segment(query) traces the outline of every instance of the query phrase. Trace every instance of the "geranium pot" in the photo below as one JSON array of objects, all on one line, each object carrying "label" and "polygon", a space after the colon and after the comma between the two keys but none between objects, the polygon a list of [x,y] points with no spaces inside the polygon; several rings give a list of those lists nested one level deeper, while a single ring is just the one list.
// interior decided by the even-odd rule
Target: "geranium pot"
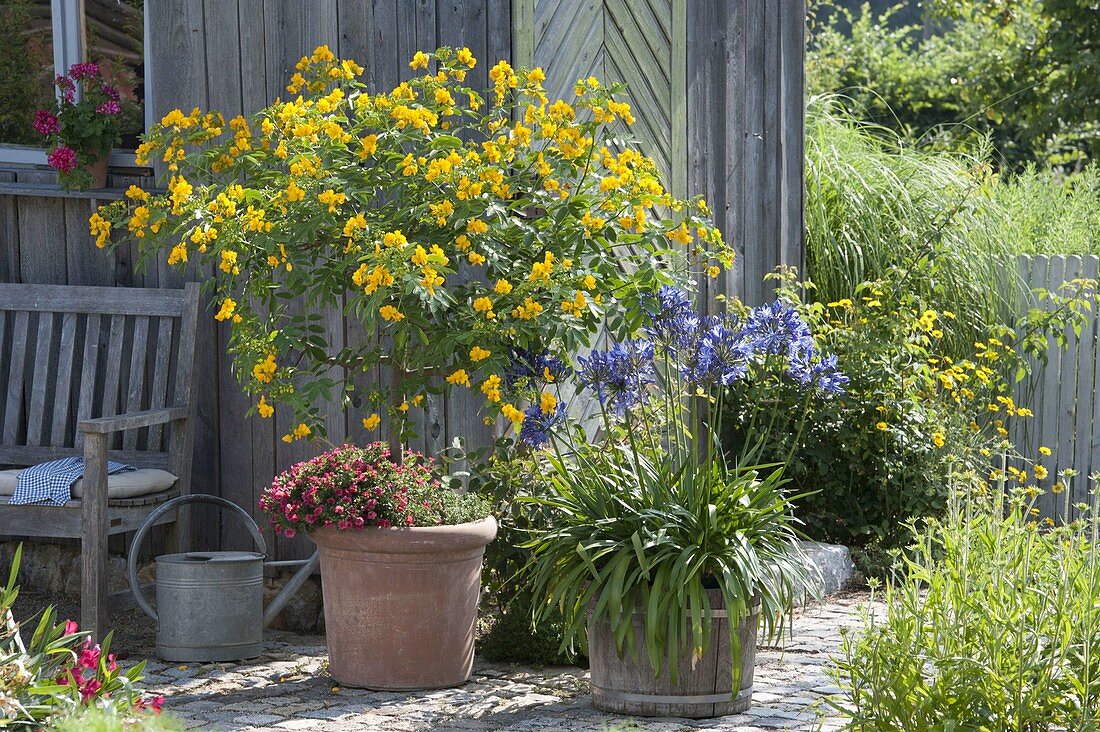
[{"label": "geranium pot", "polygon": [[108,151],[90,151],[91,154],[96,156],[94,161],[84,166],[84,170],[90,175],[92,180],[85,187],[86,190],[98,190],[106,187],[108,168]]},{"label": "geranium pot", "polygon": [[[632,618],[635,654],[625,644],[622,656],[618,653],[610,623],[606,617],[595,623],[590,615],[587,630],[593,705],[598,709],[615,713],[643,716],[706,718],[741,713],[751,705],[759,607],[758,603],[750,615],[732,629],[725,609],[711,609],[711,639],[702,657],[693,663],[690,647],[679,653],[677,681],[673,683],[666,661],[659,674],[655,675],[648,656],[644,628],[645,615],[642,609],[637,609]],[[740,640],[741,656],[735,660],[731,653],[731,632],[736,632]],[[721,593],[717,590],[708,590],[711,608],[723,608]],[[733,662],[741,664],[740,683],[737,690],[733,690]]]},{"label": "geranium pot", "polygon": [[340,530],[334,527],[317,528],[308,535],[319,546],[330,674],[337,683],[377,690],[410,690],[452,687],[466,682],[472,670],[482,562],[485,547],[496,536],[497,524],[491,516],[480,521],[454,525],[405,528],[370,527],[359,530]]}]

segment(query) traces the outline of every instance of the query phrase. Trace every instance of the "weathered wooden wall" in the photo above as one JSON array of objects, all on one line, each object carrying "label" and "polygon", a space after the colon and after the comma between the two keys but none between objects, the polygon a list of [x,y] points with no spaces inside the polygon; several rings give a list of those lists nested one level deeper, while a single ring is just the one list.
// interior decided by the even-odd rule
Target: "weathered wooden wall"
[{"label": "weathered wooden wall", "polygon": [[[1045,492],[1038,503],[1045,513],[1052,516],[1064,516],[1065,501],[1090,503],[1091,486],[1088,476],[1100,470],[1100,342],[1100,316],[1089,312],[1079,335],[1071,330],[1066,333],[1066,348],[1060,348],[1051,340],[1046,351],[1046,363],[1033,362],[1031,377],[1017,385],[1016,402],[1033,411],[1034,417],[1013,420],[1013,433],[1010,437],[1023,458],[1045,466],[1049,477],[1037,482]],[[1074,256],[1022,256],[1018,258],[1019,275],[1029,288],[1058,292],[1064,283],[1078,278],[1095,279],[1100,271],[1100,257]],[[1078,472],[1066,494],[1056,495],[1049,490],[1054,483],[1063,480],[1059,475],[1066,468]],[[1052,308],[1052,302],[1033,297],[1026,307]],[[1039,453],[1040,446],[1049,448],[1052,453],[1048,457]],[[1024,465],[1028,472],[1034,475],[1034,469]]]},{"label": "weathered wooden wall", "polygon": [[762,278],[780,264],[803,267],[803,71],[806,0],[514,0],[516,62],[546,67],[548,94],[570,98],[575,80],[591,76],[628,83],[630,100],[638,120],[632,131],[663,170],[671,190],[678,195],[703,195],[713,209],[716,221],[739,255],[734,268],[706,286],[708,295],[735,294],[754,305],[766,299],[769,289]]},{"label": "weathered wooden wall", "polygon": [[[487,71],[499,58],[546,67],[550,92],[570,99],[575,79],[590,76],[627,81],[638,122],[634,131],[663,168],[675,193],[704,193],[725,233],[741,255],[733,272],[712,286],[712,293],[736,292],[753,302],[764,298],[761,276],[779,263],[801,263],[803,0],[335,0],[181,0],[148,4],[154,118],[174,108],[210,107],[231,115],[253,112],[279,97],[297,59],[324,42],[339,56],[358,59],[372,88],[385,91],[412,74],[406,63],[415,51],[444,45],[468,46],[480,60],[470,80],[487,87]],[[248,405],[228,367],[226,328],[207,317],[199,335],[198,403],[194,490],[219,493],[258,514],[257,497],[276,472],[320,449],[305,443],[285,444],[277,438],[288,430],[287,418],[245,420]],[[183,277],[162,264],[149,273],[134,272],[128,251],[111,259],[94,248],[85,223],[93,204],[88,199],[4,195],[0,185],[0,281],[177,286]],[[435,399],[419,426],[424,450],[438,450],[462,434],[476,445],[489,440],[471,395]],[[204,540],[239,547],[243,533],[233,520],[206,513],[198,526]],[[381,439],[381,431],[366,435],[353,408],[328,423],[330,441]],[[337,342],[372,337],[334,311],[325,314],[326,327]],[[275,544],[279,559],[304,556],[310,544],[301,539]],[[189,274],[198,280],[214,276],[212,270]],[[42,173],[28,172],[18,176],[41,181]],[[124,187],[131,180],[119,177],[111,185]]]}]

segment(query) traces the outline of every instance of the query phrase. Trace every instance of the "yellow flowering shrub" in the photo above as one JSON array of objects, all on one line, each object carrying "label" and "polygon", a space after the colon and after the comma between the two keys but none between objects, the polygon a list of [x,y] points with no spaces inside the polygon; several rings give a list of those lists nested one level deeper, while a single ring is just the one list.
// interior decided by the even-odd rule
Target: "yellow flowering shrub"
[{"label": "yellow flowering shrub", "polygon": [[[517,349],[565,355],[585,346],[603,324],[624,338],[640,321],[643,298],[663,283],[683,285],[699,274],[732,263],[732,251],[709,221],[703,200],[680,200],[665,190],[654,163],[628,139],[633,118],[620,86],[580,80],[573,103],[547,100],[541,69],[515,69],[502,60],[489,71],[492,88],[484,93],[465,85],[466,75],[478,62],[467,49],[417,52],[409,66],[420,74],[385,93],[371,94],[359,77],[364,69],[322,47],[299,62],[287,88],[288,96],[250,116],[227,120],[218,112],[174,110],[153,127],[137,151],[140,164],[160,159],[167,167],[166,193],[155,194],[133,187],[124,200],[102,207],[90,222],[98,247],[136,240],[142,260],[162,257],[180,268],[196,261],[217,266],[218,277],[210,282],[219,319],[232,329],[231,348],[238,374],[266,417],[277,401],[293,408],[296,427],[289,439],[324,433],[318,403],[342,404],[338,390],[354,388],[331,377],[335,366],[352,375],[383,365],[396,375],[393,389],[365,395],[378,403],[388,397],[396,417],[422,402],[425,390],[448,387],[480,389],[491,412],[516,421],[517,407],[506,400],[508,362]],[[326,338],[318,309],[340,307],[368,333],[383,336],[369,345],[345,347]],[[305,313],[284,307],[290,299],[307,303]]]}]

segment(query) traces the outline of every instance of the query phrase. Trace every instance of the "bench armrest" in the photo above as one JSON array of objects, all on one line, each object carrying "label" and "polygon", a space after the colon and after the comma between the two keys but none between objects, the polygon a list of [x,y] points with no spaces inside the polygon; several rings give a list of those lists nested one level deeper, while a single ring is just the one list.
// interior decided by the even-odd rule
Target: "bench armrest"
[{"label": "bench armrest", "polygon": [[83,420],[78,423],[78,430],[83,433],[106,434],[184,420],[188,419],[188,409],[183,407],[176,407],[135,412],[128,414]]}]

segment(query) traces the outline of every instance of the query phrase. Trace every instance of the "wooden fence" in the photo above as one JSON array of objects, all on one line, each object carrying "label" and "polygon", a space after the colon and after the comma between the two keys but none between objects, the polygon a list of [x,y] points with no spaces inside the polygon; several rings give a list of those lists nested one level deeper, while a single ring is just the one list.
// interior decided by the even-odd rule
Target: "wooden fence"
[{"label": "wooden fence", "polygon": [[[545,66],[550,93],[571,99],[574,80],[591,75],[628,82],[638,124],[634,128],[646,152],[656,157],[676,194],[705,194],[725,235],[739,254],[735,270],[709,286],[708,294],[736,293],[753,303],[765,298],[762,276],[779,264],[802,264],[802,74],[805,0],[314,0],[181,0],[147,4],[153,116],[158,118],[173,108],[219,109],[228,116],[251,113],[279,98],[297,60],[323,42],[339,56],[359,60],[372,90],[388,90],[413,73],[406,64],[415,51],[445,45],[469,47],[480,61],[469,78],[474,86],[488,87],[488,71],[497,59]],[[99,200],[88,195],[62,196],[47,171],[14,168],[0,171],[0,281],[176,287],[186,278],[162,263],[145,272],[135,271],[129,250],[110,258],[95,249],[85,221]],[[281,442],[289,416],[266,420],[244,418],[249,405],[229,369],[227,329],[206,318],[199,332],[198,411],[193,485],[195,490],[220,494],[256,513],[258,495],[276,472],[317,452],[319,445]],[[471,395],[432,399],[419,424],[421,448],[435,452],[460,435],[476,446],[491,440]],[[365,432],[356,408],[332,417],[327,426],[331,441],[381,439],[381,431]],[[197,526],[205,543],[240,547],[243,534],[235,522],[209,515]],[[337,310],[323,313],[326,330],[337,345],[372,337]],[[116,196],[131,182],[151,185],[149,171],[137,169],[113,176],[103,197]],[[311,546],[301,539],[272,542],[278,559],[302,557]],[[187,279],[213,278],[215,271],[191,271]]]},{"label": "wooden fence", "polygon": [[[1066,497],[1052,494],[1050,489],[1064,469],[1073,469],[1079,475],[1072,483],[1071,502],[1086,501],[1090,487],[1087,478],[1090,473],[1100,470],[1100,358],[1100,319],[1095,309],[1088,315],[1079,335],[1069,330],[1065,348],[1059,347],[1052,339],[1047,349],[1045,366],[1041,361],[1032,364],[1034,374],[1017,386],[1016,402],[1034,411],[1034,417],[1018,420],[1012,438],[1023,457],[1034,460],[1045,467],[1050,475],[1039,484],[1047,493],[1041,500],[1041,508],[1050,515],[1060,515]],[[1057,292],[1064,283],[1079,278],[1095,279],[1100,271],[1100,258],[1091,256],[1021,256],[1018,261],[1020,277],[1031,288]],[[1050,308],[1050,301],[1041,302],[1033,296],[1027,306]],[[1052,455],[1044,456],[1039,453],[1040,446],[1049,448]]]}]

